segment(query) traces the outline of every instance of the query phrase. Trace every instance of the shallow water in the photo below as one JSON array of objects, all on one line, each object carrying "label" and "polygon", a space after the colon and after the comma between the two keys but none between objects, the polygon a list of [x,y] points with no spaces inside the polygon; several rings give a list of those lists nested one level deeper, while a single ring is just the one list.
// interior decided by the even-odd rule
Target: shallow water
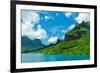
[{"label": "shallow water", "polygon": [[27,53],[23,53],[21,56],[21,62],[24,63],[37,62],[42,62],[55,61],[66,61],[79,60],[89,60],[91,58],[88,56],[80,56],[76,55],[72,56],[60,54],[56,55],[51,55],[53,54],[49,55],[41,54]]}]

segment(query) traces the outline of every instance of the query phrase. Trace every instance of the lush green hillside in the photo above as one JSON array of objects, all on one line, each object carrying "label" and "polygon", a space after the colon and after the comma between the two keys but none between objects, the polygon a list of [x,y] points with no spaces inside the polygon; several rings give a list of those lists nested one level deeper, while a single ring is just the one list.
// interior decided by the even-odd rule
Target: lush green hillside
[{"label": "lush green hillside", "polygon": [[[43,49],[33,52],[33,53],[48,54],[59,54],[74,55],[89,55],[90,53],[90,42],[88,41],[90,41],[89,26],[89,22],[82,22],[81,24],[77,24],[76,27],[67,33],[65,34],[65,38],[67,38],[63,40],[56,44],[52,46],[47,47]],[[70,39],[67,39],[68,38]]]}]

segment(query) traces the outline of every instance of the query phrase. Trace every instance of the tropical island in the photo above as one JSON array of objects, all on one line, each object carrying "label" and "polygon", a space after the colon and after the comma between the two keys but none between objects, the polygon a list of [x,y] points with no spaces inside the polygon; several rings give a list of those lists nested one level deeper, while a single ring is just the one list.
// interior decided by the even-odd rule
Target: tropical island
[{"label": "tropical island", "polygon": [[89,56],[90,54],[90,22],[84,22],[83,20],[83,22],[79,24],[80,23],[76,23],[75,27],[71,30],[68,32],[66,32],[64,40],[60,40],[58,39],[56,44],[51,44],[47,46],[42,44],[40,40],[39,39],[31,40],[30,41],[27,37],[23,37],[21,38],[22,44],[21,43],[22,47],[21,53],[22,51],[22,53],[26,53],[31,52],[37,54],[52,54],[56,55],[57,54],[72,55],[76,55]]}]

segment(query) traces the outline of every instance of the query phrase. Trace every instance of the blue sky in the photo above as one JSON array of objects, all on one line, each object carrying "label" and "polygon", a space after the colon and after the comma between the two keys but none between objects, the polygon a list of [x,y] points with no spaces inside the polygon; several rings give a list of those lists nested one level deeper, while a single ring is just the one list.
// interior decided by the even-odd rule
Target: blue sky
[{"label": "blue sky", "polygon": [[64,38],[65,33],[66,33],[74,28],[76,23],[80,23],[84,20],[85,21],[89,20],[89,13],[85,13],[71,12],[62,12],[58,11],[60,12],[46,11],[34,11],[26,10],[22,10],[21,13],[21,17],[22,23],[21,21],[22,29],[22,36],[26,36],[30,39],[32,40],[36,39],[40,39],[41,40],[43,44],[47,45],[51,44],[55,44],[59,38],[60,39],[63,40]]}]

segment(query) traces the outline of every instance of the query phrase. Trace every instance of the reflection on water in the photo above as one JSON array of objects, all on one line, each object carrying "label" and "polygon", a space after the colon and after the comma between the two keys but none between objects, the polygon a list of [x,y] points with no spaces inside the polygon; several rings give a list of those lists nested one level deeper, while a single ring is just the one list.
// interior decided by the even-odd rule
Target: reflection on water
[{"label": "reflection on water", "polygon": [[74,60],[87,60],[91,58],[88,56],[77,56],[73,55],[75,56],[70,56],[61,54],[55,55],[51,55],[39,54],[29,53],[25,53],[21,55],[21,62],[24,63],[37,62],[42,62],[55,61],[66,61],[71,60],[69,61]]}]

